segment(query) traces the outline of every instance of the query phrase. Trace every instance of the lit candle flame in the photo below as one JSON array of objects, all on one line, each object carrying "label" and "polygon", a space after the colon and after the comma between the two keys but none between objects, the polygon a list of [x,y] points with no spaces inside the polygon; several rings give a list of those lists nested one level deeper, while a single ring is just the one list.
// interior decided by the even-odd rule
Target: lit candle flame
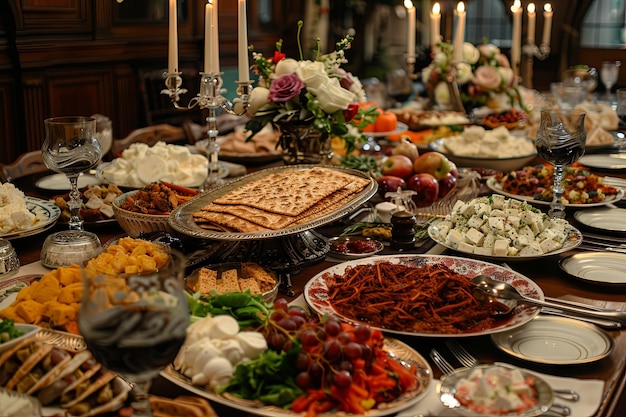
[{"label": "lit candle flame", "polygon": [[432,12],[435,15],[439,15],[441,12],[441,7],[439,3],[437,2],[433,5]]},{"label": "lit candle flame", "polygon": [[463,3],[462,1],[457,4],[457,12],[461,13],[465,12],[465,10],[464,1]]},{"label": "lit candle flame", "polygon": [[413,2],[410,0],[404,0],[404,6],[408,9],[414,8],[413,7]]},{"label": "lit candle flame", "polygon": [[547,12],[552,12],[552,7],[550,3],[546,3],[544,6],[544,11]]},{"label": "lit candle flame", "polygon": [[527,9],[528,13],[535,13],[535,4],[533,3],[529,3],[527,7]]}]

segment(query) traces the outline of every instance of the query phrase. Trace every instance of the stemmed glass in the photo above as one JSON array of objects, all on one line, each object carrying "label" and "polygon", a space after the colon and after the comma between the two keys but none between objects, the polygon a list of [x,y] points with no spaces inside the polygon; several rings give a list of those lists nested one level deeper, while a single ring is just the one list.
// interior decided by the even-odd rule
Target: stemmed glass
[{"label": "stemmed glass", "polygon": [[70,211],[69,230],[83,231],[83,222],[79,217],[79,213],[82,203],[78,189],[78,177],[80,173],[88,171],[96,166],[100,160],[102,154],[102,150],[96,135],[96,119],[87,117],[59,117],[44,120],[45,132],[45,140],[42,146],[42,157],[46,166],[53,171],[63,173],[68,177],[71,187],[69,205]]},{"label": "stemmed glass", "polygon": [[89,268],[85,268],[83,296],[78,319],[79,330],[94,358],[106,368],[119,374],[133,385],[132,400],[133,416],[153,416],[150,407],[149,390],[152,381],[164,367],[173,361],[184,341],[189,320],[188,306],[184,292],[183,278],[185,269],[185,257],[179,252],[171,250],[169,264],[155,272],[143,274],[123,274],[114,276],[91,274]]},{"label": "stemmed glass", "polygon": [[549,215],[554,218],[564,218],[565,214],[562,199],[564,190],[563,183],[564,169],[567,165],[577,161],[585,152],[586,135],[584,127],[585,112],[572,111],[568,113],[549,110],[541,110],[540,126],[537,134],[536,145],[539,156],[554,166],[553,199],[550,206]]},{"label": "stemmed glass", "polygon": [[610,100],[611,94],[611,89],[616,83],[618,79],[620,66],[621,66],[621,61],[603,61],[600,72],[600,78],[606,89],[606,98]]}]

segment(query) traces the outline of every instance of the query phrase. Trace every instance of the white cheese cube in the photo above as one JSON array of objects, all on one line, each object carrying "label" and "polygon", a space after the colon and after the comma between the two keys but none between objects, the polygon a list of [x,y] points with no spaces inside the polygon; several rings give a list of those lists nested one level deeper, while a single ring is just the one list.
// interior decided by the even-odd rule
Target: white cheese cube
[{"label": "white cheese cube", "polygon": [[474,215],[468,220],[467,225],[468,227],[475,228],[477,229],[481,227],[485,221],[482,217],[475,215]]},{"label": "white cheese cube", "polygon": [[494,194],[491,196],[492,202],[492,207],[495,208],[500,209],[504,209],[505,207],[505,203],[506,199],[504,195],[498,194]]},{"label": "white cheese cube", "polygon": [[494,231],[500,232],[504,231],[504,218],[500,217],[489,217],[488,219],[488,223],[491,229],[496,230]]},{"label": "white cheese cube", "polygon": [[493,251],[494,255],[499,256],[506,256],[508,252],[508,241],[503,239],[497,239],[494,244],[493,249]]},{"label": "white cheese cube", "polygon": [[470,228],[465,234],[466,239],[476,246],[481,246],[484,239],[484,234],[478,230],[474,228]]},{"label": "white cheese cube", "polygon": [[457,248],[456,249],[462,252],[471,253],[475,252],[474,251],[475,246],[465,242],[458,242]]},{"label": "white cheese cube", "polygon": [[552,239],[544,239],[540,244],[541,249],[544,253],[548,253],[558,249],[562,247],[562,244]]},{"label": "white cheese cube", "polygon": [[523,248],[519,251],[519,255],[522,256],[531,256],[543,254],[543,252],[541,248],[537,242],[531,242],[531,244]]},{"label": "white cheese cube", "polygon": [[507,217],[506,221],[513,227],[516,229],[519,229],[520,225],[520,217],[515,215],[510,215],[510,213]]},{"label": "white cheese cube", "polygon": [[493,247],[477,246],[475,247],[474,248],[474,254],[480,255],[483,256],[491,256],[493,253]]}]

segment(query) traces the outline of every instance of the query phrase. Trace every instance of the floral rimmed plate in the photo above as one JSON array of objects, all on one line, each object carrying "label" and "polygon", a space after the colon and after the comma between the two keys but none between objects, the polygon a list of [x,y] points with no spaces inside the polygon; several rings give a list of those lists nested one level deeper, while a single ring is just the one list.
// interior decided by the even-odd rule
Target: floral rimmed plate
[{"label": "floral rimmed plate", "polygon": [[[544,296],[540,287],[530,279],[510,269],[494,264],[478,260],[444,255],[423,255],[408,254],[404,255],[385,255],[344,262],[331,267],[319,273],[306,283],[304,290],[304,297],[310,308],[321,315],[328,314],[333,314],[348,322],[355,323],[361,323],[358,319],[341,314],[336,310],[329,299],[329,293],[325,277],[344,274],[346,270],[361,265],[370,265],[382,262],[390,262],[410,266],[436,265],[447,268],[470,279],[478,275],[487,275],[499,280],[512,284],[518,291],[527,296],[542,300]],[[498,321],[489,329],[469,331],[464,333],[452,333],[440,331],[433,331],[432,333],[413,331],[402,326],[381,328],[385,332],[394,334],[427,337],[465,337],[491,334],[521,326],[534,318],[539,312],[538,308],[526,305],[519,305],[507,320]],[[372,327],[372,323],[367,323]]]},{"label": "floral rimmed plate", "polygon": [[53,227],[57,221],[61,213],[60,209],[53,202],[27,196],[25,199],[27,209],[32,213],[38,216],[41,219],[34,224],[27,228],[2,234],[0,234],[0,238],[8,239],[8,240],[30,236],[41,233]]},{"label": "floral rimmed plate", "polygon": [[[391,338],[384,338],[384,350],[405,366],[416,368],[417,376],[420,381],[418,388],[408,392],[395,400],[385,404],[379,409],[372,409],[365,412],[362,416],[369,417],[380,417],[390,415],[394,415],[403,410],[411,407],[420,402],[426,395],[433,382],[433,374],[429,364],[418,352],[399,340]],[[175,370],[169,365],[160,375],[177,385],[195,394],[212,401],[252,414],[268,417],[278,417],[301,416],[302,414],[275,406],[263,405],[260,401],[244,400],[230,395],[218,394],[191,384],[190,379]],[[325,412],[316,415],[320,417],[327,417],[339,415],[336,411]],[[340,413],[343,417],[355,416],[354,414]]]}]

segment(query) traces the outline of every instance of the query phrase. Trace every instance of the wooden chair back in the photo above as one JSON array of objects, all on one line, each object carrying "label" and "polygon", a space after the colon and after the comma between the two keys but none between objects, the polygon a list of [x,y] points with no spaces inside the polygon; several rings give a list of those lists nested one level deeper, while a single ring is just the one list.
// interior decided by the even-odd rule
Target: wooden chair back
[{"label": "wooden chair back", "polygon": [[40,150],[25,153],[21,155],[13,162],[9,164],[0,164],[0,179],[3,182],[12,182],[17,179],[27,176],[48,171],[49,171],[43,161],[42,154]]},{"label": "wooden chair back", "polygon": [[114,157],[119,156],[123,150],[128,148],[132,143],[144,143],[150,146],[155,145],[158,141],[169,143],[186,143],[187,139],[184,131],[182,127],[173,126],[168,124],[156,124],[158,125],[149,126],[137,129],[133,131],[123,139],[114,140],[111,149],[111,151]]}]

